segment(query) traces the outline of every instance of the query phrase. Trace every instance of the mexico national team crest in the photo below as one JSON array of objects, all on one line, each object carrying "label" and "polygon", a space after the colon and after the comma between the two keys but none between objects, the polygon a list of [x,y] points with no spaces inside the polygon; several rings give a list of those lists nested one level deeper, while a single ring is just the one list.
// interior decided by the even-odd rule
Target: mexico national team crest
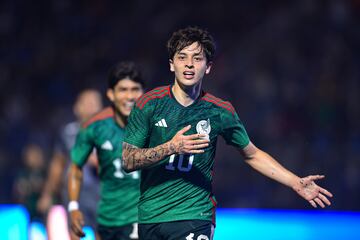
[{"label": "mexico national team crest", "polygon": [[206,120],[202,120],[197,123],[196,128],[198,134],[205,134],[207,135],[206,138],[209,139],[209,134],[211,130],[210,119]]}]

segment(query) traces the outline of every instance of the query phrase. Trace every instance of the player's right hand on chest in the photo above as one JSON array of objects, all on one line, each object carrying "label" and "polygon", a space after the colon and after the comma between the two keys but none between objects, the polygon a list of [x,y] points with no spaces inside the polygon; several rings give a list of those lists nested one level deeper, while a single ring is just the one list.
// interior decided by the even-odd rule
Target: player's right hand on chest
[{"label": "player's right hand on chest", "polygon": [[193,154],[202,153],[204,152],[204,148],[208,147],[210,141],[209,140],[206,134],[199,134],[185,135],[185,133],[191,129],[191,125],[188,125],[182,129],[177,132],[170,142],[171,147],[174,148],[174,151],[179,154]]}]

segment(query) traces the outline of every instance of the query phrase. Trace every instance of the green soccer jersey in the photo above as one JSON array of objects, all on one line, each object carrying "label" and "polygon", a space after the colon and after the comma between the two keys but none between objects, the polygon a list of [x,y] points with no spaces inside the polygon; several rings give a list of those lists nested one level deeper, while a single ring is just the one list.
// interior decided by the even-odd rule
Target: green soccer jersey
[{"label": "green soccer jersey", "polygon": [[71,152],[71,156],[73,163],[81,167],[85,164],[89,156],[95,147],[99,163],[100,191],[100,199],[97,211],[97,221],[100,225],[107,226],[121,226],[137,222],[138,211],[137,206],[140,192],[139,189],[139,172],[134,172],[130,174],[126,174],[122,169],[121,165],[122,145],[124,134],[124,129],[117,124],[114,119],[114,112],[112,108],[108,107],[85,123],[77,136],[75,144]]},{"label": "green soccer jersey", "polygon": [[141,179],[141,194],[139,204],[139,223],[154,223],[193,219],[215,221],[215,214],[216,200],[212,193],[212,175],[218,134],[222,136],[228,144],[243,148],[248,145],[249,139],[243,125],[231,104],[204,92],[192,105],[185,107],[178,103],[170,90],[171,86],[163,86],[155,89],[143,95],[138,101],[130,115],[126,130],[124,142],[134,145],[140,148],[151,148],[171,140],[177,132],[186,126],[191,124],[191,129],[184,134],[188,135],[198,133],[207,134],[211,142],[204,153],[191,155],[171,155],[154,165],[142,170]]}]

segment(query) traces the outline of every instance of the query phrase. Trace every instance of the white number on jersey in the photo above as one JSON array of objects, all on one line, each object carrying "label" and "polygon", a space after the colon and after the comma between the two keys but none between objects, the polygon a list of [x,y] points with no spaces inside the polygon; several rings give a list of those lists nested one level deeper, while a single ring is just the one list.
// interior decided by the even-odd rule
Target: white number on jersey
[{"label": "white number on jersey", "polygon": [[[198,240],[209,240],[209,238],[205,235],[202,234],[200,235],[195,239]],[[194,240],[194,233],[190,233],[186,238],[186,240]]]},{"label": "white number on jersey", "polygon": [[132,226],[133,226],[133,230],[129,236],[130,239],[136,239],[140,238],[138,236],[138,225],[137,223],[133,223]]},{"label": "white number on jersey", "polygon": [[[114,176],[117,178],[124,178],[126,174],[127,175],[128,175],[127,173],[123,172],[121,164],[121,159],[119,158],[115,158],[117,159],[113,160],[113,164],[115,168]],[[138,179],[139,177],[139,173],[138,171],[134,171],[134,172],[129,173],[133,179]]]},{"label": "white number on jersey", "polygon": [[[177,165],[177,169],[182,172],[188,172],[191,170],[194,158],[194,155],[186,155],[180,154],[179,156],[179,160]],[[173,154],[170,156],[169,163],[164,167],[168,170],[175,171],[174,161],[175,159],[176,154]],[[188,160],[186,166],[183,166],[184,162],[184,156],[186,156],[185,162],[187,160]]]}]

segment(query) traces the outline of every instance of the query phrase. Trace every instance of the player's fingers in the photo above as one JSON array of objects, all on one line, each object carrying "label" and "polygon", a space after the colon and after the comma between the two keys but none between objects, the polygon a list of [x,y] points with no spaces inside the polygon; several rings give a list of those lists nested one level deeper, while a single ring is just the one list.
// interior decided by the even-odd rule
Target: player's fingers
[{"label": "player's fingers", "polygon": [[190,144],[189,149],[192,150],[200,149],[208,147],[208,143],[203,143],[205,144],[197,144],[191,145]]},{"label": "player's fingers", "polygon": [[187,125],[187,126],[178,131],[178,132],[176,133],[181,135],[188,131],[191,127],[191,125]]},{"label": "player's fingers", "polygon": [[82,226],[78,223],[73,223],[71,227],[73,231],[76,235],[80,237],[84,237],[85,235],[83,231],[82,230]]},{"label": "player's fingers", "polygon": [[192,141],[188,141],[185,143],[186,147],[192,148],[195,147],[193,146],[198,147],[199,145],[207,147],[209,144],[209,142],[208,141],[198,140],[200,141],[193,140]]},{"label": "player's fingers", "polygon": [[319,191],[329,197],[333,197],[332,193],[323,188],[321,188],[321,186]]},{"label": "player's fingers", "polygon": [[209,140],[207,139],[195,139],[197,140],[192,140],[191,139],[190,144],[197,145],[195,144],[200,144],[209,143]]},{"label": "player's fingers", "polygon": [[191,140],[200,139],[204,140],[209,141],[206,137],[208,136],[205,134],[190,134],[192,135],[188,135],[184,136],[184,139],[187,140]]},{"label": "player's fingers", "polygon": [[312,181],[318,180],[321,179],[322,179],[326,176],[322,175],[310,175],[312,176],[308,176],[308,179]]},{"label": "player's fingers", "polygon": [[309,203],[315,208],[317,208],[317,206],[315,202],[313,201],[315,200],[310,200]]},{"label": "player's fingers", "polygon": [[197,149],[199,150],[189,150],[188,153],[191,154],[198,154],[203,153],[206,151],[202,149]]},{"label": "player's fingers", "polygon": [[318,198],[319,198],[323,201],[321,202],[325,202],[328,206],[329,205],[330,207],[331,203],[326,197],[327,196],[322,195],[324,194],[319,193]]},{"label": "player's fingers", "polygon": [[320,208],[325,208],[325,206],[323,202],[322,202],[318,197],[314,199],[315,202],[320,206],[322,207]]},{"label": "player's fingers", "polygon": [[81,237],[81,232],[74,226],[71,227],[71,228],[73,232],[76,236]]}]

